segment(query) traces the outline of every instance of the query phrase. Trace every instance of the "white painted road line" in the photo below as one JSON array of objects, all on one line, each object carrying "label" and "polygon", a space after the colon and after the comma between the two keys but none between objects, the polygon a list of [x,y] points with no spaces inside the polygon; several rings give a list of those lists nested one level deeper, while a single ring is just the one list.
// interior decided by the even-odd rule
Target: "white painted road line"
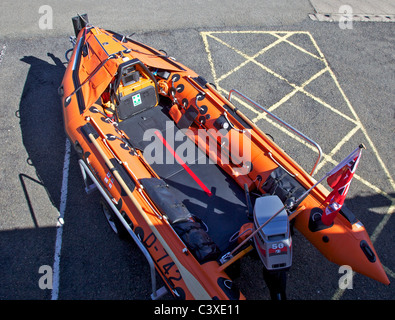
[{"label": "white painted road line", "polygon": [[0,66],[2,62],[6,51],[6,47],[7,48],[5,44],[2,46],[2,48],[0,52]]},{"label": "white painted road line", "polygon": [[70,163],[70,154],[71,148],[70,141],[66,138],[65,148],[65,152],[63,170],[63,176],[62,181],[60,202],[56,236],[55,249],[53,269],[53,285],[52,289],[51,300],[57,300],[59,294],[60,266],[60,262],[62,243],[63,228],[64,220],[64,216],[66,208],[68,188],[69,165]]}]

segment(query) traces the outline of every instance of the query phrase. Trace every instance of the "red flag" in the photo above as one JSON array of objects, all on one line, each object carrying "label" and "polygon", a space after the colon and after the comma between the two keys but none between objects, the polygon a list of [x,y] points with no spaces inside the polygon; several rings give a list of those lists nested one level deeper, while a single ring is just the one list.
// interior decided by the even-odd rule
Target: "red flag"
[{"label": "red flag", "polygon": [[352,179],[359,162],[361,155],[361,148],[358,148],[337,166],[333,169],[330,175],[328,176],[327,181],[329,185],[333,190],[327,197],[324,202],[328,204],[321,218],[322,222],[326,225],[330,225],[334,220],[337,214],[340,210],[345,200]]}]

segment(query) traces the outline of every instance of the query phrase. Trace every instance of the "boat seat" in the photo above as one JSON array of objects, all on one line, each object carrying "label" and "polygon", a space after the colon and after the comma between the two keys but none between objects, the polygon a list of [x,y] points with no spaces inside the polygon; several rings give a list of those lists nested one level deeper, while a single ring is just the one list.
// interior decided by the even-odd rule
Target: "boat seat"
[{"label": "boat seat", "polygon": [[175,195],[172,191],[171,188],[164,180],[156,178],[144,178],[139,180],[143,185],[146,192],[161,212],[165,215],[177,234],[197,260],[201,263],[217,259],[220,253],[218,246],[213,242],[207,232],[203,230],[202,225],[194,219],[192,215],[180,200]]},{"label": "boat seat", "polygon": [[174,193],[172,193],[168,184],[164,180],[156,178],[144,178],[140,180],[143,185],[146,192],[153,201],[158,208],[168,219],[171,225],[172,224],[182,221],[186,221],[192,218],[191,214],[181,201],[175,197]]}]

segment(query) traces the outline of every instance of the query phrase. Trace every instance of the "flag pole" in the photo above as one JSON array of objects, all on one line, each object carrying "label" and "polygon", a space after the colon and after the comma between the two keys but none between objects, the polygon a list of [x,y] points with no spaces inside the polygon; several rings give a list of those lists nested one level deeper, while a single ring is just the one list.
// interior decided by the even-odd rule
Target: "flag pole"
[{"label": "flag pole", "polygon": [[298,202],[302,201],[313,189],[325,179],[335,172],[337,171],[350,161],[350,157],[354,155],[358,150],[362,149],[366,149],[367,148],[363,145],[365,144],[361,144],[353,151],[343,160],[336,166],[331,170],[328,172],[317,182],[309,189],[305,192],[295,201],[295,205],[299,203]]},{"label": "flag pole", "polygon": [[[301,201],[319,184],[325,179],[332,174],[337,171],[350,161],[350,157],[354,155],[358,150],[367,148],[362,144],[361,144],[353,151],[343,160],[336,166],[328,172],[318,181],[310,188],[306,191],[297,199],[292,207],[298,206]],[[246,243],[258,232],[264,227],[285,209],[291,209],[286,205],[285,205],[267,220],[258,228],[253,232],[245,239],[235,248],[230,252],[224,255],[223,258],[227,257],[229,258],[233,257],[234,253]]]}]

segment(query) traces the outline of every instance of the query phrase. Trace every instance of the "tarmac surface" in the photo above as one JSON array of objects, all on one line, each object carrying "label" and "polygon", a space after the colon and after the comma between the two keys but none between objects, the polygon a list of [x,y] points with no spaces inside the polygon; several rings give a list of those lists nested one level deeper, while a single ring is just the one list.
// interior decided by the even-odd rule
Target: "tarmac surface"
[{"label": "tarmac surface", "polygon": [[[233,88],[239,90],[319,143],[325,154],[313,177],[318,179],[362,142],[367,145],[345,203],[363,223],[372,239],[376,250],[391,282],[395,281],[395,246],[393,214],[395,210],[395,104],[395,24],[390,22],[373,22],[344,20],[325,22],[310,18],[319,8],[316,1],[228,1],[226,6],[216,1],[162,1],[158,3],[130,1],[88,1],[46,2],[50,10],[39,1],[32,0],[27,7],[23,1],[3,1],[0,23],[0,132],[1,140],[0,163],[0,300],[35,300],[148,300],[151,293],[149,269],[143,256],[132,242],[119,240],[110,230],[100,210],[98,192],[86,196],[76,155],[66,143],[60,101],[57,93],[66,65],[65,53],[71,46],[67,38],[74,33],[70,18],[78,13],[88,13],[90,23],[125,34],[133,34],[133,38],[166,52],[214,84],[225,96]],[[293,300],[394,300],[395,287],[382,285],[357,273],[353,278],[353,289],[339,290],[339,267],[328,261],[296,230],[293,239],[294,251],[293,264],[287,278],[287,297]],[[315,150],[245,104],[239,104],[243,111],[292,156],[309,171],[317,158]],[[238,285],[248,299],[269,300],[270,295],[262,276],[262,264],[251,256],[242,261]],[[42,277],[47,273],[41,266],[57,267],[51,289],[47,289]],[[339,14],[339,8],[333,7],[332,11]],[[172,299],[168,293],[163,299]],[[52,11],[52,20],[47,14]]]}]

